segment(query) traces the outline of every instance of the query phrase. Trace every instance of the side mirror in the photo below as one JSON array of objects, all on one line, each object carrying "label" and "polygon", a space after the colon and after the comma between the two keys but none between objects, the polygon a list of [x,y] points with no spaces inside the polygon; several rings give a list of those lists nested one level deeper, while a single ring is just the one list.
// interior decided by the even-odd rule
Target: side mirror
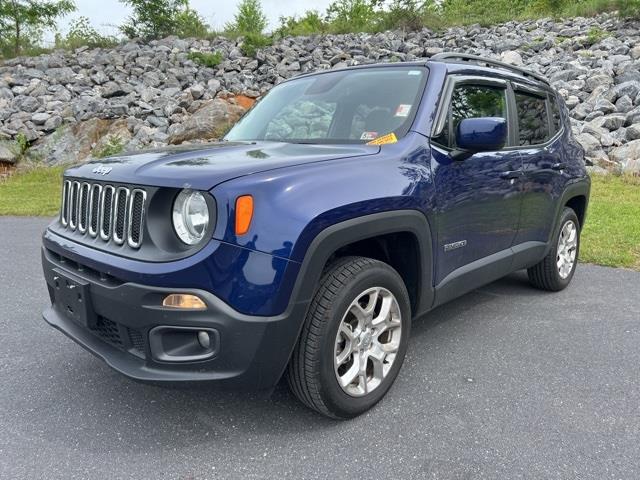
[{"label": "side mirror", "polygon": [[456,140],[457,148],[453,153],[454,159],[464,159],[478,152],[499,150],[503,148],[507,140],[507,123],[506,119],[498,117],[483,117],[481,118],[468,118],[461,121],[458,125],[456,135]]}]

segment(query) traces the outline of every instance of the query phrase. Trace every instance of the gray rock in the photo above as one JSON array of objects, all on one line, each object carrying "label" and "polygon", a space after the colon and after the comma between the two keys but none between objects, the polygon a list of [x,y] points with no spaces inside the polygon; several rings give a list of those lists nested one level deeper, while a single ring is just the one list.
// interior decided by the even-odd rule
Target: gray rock
[{"label": "gray rock", "polygon": [[635,98],[640,92],[640,81],[628,81],[617,85],[612,89],[616,99],[626,95],[631,98]]},{"label": "gray rock", "polygon": [[635,140],[639,140],[640,138],[640,124],[630,125],[626,130],[625,135],[626,140],[630,142]]},{"label": "gray rock", "polygon": [[626,121],[626,116],[622,114],[611,114],[595,119],[594,122],[595,125],[606,129],[610,131],[616,130],[624,126]]},{"label": "gray rock", "polygon": [[31,120],[35,125],[44,125],[49,119],[50,118],[50,114],[46,113],[34,113],[36,114],[32,115]]},{"label": "gray rock", "polygon": [[44,130],[47,131],[53,131],[60,127],[62,125],[63,121],[62,117],[57,115],[54,115],[47,120],[44,125]]},{"label": "gray rock", "polygon": [[618,99],[615,104],[616,111],[622,113],[626,113],[633,109],[633,102],[629,96],[625,95],[624,95]]},{"label": "gray rock", "polygon": [[116,82],[108,82],[103,86],[102,91],[102,98],[111,98],[124,96],[130,93],[131,89]]},{"label": "gray rock", "polygon": [[524,65],[522,57],[517,51],[510,50],[511,51],[502,52],[501,57],[501,61],[510,64],[518,66]]},{"label": "gray rock", "polygon": [[13,164],[17,162],[20,156],[19,148],[16,144],[12,142],[0,141],[0,162],[6,163]]},{"label": "gray rock", "polygon": [[611,150],[610,155],[611,159],[621,165],[622,172],[634,174],[640,173],[640,140],[634,140],[626,144]]}]

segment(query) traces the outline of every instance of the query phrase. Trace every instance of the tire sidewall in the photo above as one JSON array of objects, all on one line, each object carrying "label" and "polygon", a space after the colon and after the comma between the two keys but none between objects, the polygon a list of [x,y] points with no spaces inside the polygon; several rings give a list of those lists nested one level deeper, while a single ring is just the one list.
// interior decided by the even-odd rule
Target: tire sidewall
[{"label": "tire sidewall", "polygon": [[[402,279],[391,267],[381,263],[377,263],[357,273],[349,285],[337,294],[327,316],[326,329],[322,337],[320,351],[319,379],[322,386],[321,393],[324,402],[330,411],[343,418],[350,418],[358,415],[369,409],[379,401],[386,393],[394,382],[402,365],[407,349],[411,323],[411,311],[408,295]],[[401,315],[402,333],[398,352],[390,371],[379,386],[369,394],[362,397],[354,397],[347,394],[339,384],[334,371],[334,355],[335,341],[341,321],[348,308],[358,295],[373,287],[381,287],[390,291],[395,297],[400,308]]]}]

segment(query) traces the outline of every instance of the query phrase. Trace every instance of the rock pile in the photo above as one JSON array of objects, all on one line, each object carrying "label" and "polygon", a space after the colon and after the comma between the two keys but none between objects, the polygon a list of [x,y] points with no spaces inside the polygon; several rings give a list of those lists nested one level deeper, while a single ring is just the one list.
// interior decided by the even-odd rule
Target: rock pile
[{"label": "rock pile", "polygon": [[[30,155],[54,164],[83,160],[108,146],[135,149],[209,140],[221,136],[252,102],[282,80],[306,72],[374,62],[416,60],[443,51],[457,51],[487,56],[520,65],[546,75],[565,99],[573,119],[573,131],[596,169],[640,172],[640,23],[603,15],[592,19],[579,18],[556,22],[550,19],[509,23],[489,28],[473,25],[435,33],[426,29],[418,32],[395,31],[376,34],[356,34],[285,38],[258,52],[256,58],[243,57],[240,47],[242,40],[234,41],[220,37],[211,41],[170,38],[146,44],[131,42],[110,50],[82,48],[73,52],[58,52],[37,57],[10,60],[0,67],[0,161],[10,162],[18,156],[14,143],[18,137],[31,143]],[[222,52],[223,61],[215,68],[202,67],[189,58],[191,52]]]}]

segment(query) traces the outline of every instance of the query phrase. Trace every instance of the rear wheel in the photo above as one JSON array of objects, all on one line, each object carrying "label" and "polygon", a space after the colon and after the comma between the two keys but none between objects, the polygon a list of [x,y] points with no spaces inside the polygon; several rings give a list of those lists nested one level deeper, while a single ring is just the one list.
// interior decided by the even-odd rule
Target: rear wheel
[{"label": "rear wheel", "polygon": [[299,342],[294,351],[287,374],[289,385],[298,398],[309,407],[329,417],[344,419],[355,417],[369,409],[385,395],[397,376],[405,356],[411,322],[409,297],[401,277],[388,264],[362,257],[349,257],[339,260],[327,269],[309,309]]},{"label": "rear wheel", "polygon": [[528,269],[528,276],[531,283],[537,288],[549,291],[559,291],[567,287],[573,276],[577,265],[580,242],[580,227],[578,219],[575,213],[571,208],[565,207],[560,218],[559,226],[553,246],[547,256],[538,264]]}]

